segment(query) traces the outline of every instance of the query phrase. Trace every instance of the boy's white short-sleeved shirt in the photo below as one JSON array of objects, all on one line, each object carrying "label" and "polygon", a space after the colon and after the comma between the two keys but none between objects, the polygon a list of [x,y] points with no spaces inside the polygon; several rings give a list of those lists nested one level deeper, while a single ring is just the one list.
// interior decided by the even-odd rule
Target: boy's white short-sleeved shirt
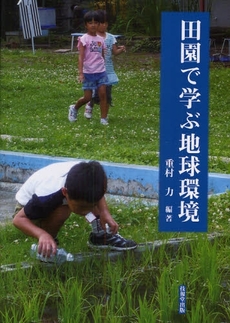
[{"label": "boy's white short-sleeved shirt", "polygon": [[54,163],[47,166],[37,171],[29,177],[29,179],[24,183],[16,194],[16,200],[22,205],[26,205],[35,193],[38,196],[46,196],[51,194],[59,190],[64,187],[67,175],[69,171],[72,167],[81,161],[71,161],[69,162],[64,162]]}]

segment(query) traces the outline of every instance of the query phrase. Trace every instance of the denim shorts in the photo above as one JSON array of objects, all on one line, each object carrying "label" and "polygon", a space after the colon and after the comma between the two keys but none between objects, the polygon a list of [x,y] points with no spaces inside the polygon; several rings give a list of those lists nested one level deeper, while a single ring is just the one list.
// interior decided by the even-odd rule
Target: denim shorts
[{"label": "denim shorts", "polygon": [[84,73],[84,79],[82,83],[82,89],[85,90],[92,90],[96,89],[102,85],[106,85],[108,82],[108,78],[106,72],[102,72],[100,73],[94,73],[92,74]]}]

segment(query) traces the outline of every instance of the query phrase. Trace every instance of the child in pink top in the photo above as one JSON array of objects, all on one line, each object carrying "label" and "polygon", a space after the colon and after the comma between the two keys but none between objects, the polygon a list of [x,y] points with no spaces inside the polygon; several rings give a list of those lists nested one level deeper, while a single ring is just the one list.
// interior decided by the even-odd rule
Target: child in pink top
[{"label": "child in pink top", "polygon": [[77,120],[77,115],[79,108],[91,100],[92,96],[92,91],[97,89],[100,100],[101,116],[100,122],[104,125],[108,125],[107,115],[108,113],[108,108],[106,100],[106,85],[108,82],[108,80],[105,68],[104,53],[105,45],[103,37],[97,36],[97,30],[99,23],[100,18],[96,11],[90,11],[85,14],[84,19],[85,25],[88,32],[78,39],[79,59],[79,80],[82,84],[82,88],[84,91],[84,96],[79,99],[75,105],[70,105],[69,110],[68,118],[71,123]]}]

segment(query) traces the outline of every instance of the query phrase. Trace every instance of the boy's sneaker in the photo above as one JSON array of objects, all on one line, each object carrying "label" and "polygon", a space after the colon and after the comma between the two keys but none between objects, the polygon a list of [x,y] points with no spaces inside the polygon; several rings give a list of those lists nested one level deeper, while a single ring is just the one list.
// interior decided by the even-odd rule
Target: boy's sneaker
[{"label": "boy's sneaker", "polygon": [[91,232],[89,237],[88,246],[93,249],[106,249],[120,251],[131,250],[136,248],[137,247],[137,243],[132,240],[128,240],[124,238],[118,234],[113,235],[108,233],[96,234],[92,232]]},{"label": "boy's sneaker", "polygon": [[100,121],[101,124],[104,125],[108,125],[109,123],[108,124],[108,119],[106,118],[101,118]]},{"label": "boy's sneaker", "polygon": [[92,108],[89,104],[88,102],[85,107],[85,111],[84,114],[85,118],[90,119],[92,118]]},{"label": "boy's sneaker", "polygon": [[69,108],[68,118],[70,122],[75,122],[77,119],[77,115],[78,111],[75,109],[75,105],[70,105]]}]

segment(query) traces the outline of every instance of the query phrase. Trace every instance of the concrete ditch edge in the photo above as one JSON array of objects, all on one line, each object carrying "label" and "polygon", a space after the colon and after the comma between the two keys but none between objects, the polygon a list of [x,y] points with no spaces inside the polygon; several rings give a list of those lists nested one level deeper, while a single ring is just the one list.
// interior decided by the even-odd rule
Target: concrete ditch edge
[{"label": "concrete ditch edge", "polygon": [[[108,177],[108,194],[123,196],[152,199],[158,199],[159,181],[159,168],[151,166],[127,164],[113,163],[105,162],[101,161]],[[71,161],[75,160],[78,161],[83,159],[60,157],[54,157],[43,155],[38,155],[34,154],[3,151],[0,150],[0,182],[19,183],[23,183],[32,173],[41,168],[55,162]],[[208,195],[224,193],[226,190],[230,190],[230,175],[226,174],[213,173],[209,173],[208,178]]]}]

